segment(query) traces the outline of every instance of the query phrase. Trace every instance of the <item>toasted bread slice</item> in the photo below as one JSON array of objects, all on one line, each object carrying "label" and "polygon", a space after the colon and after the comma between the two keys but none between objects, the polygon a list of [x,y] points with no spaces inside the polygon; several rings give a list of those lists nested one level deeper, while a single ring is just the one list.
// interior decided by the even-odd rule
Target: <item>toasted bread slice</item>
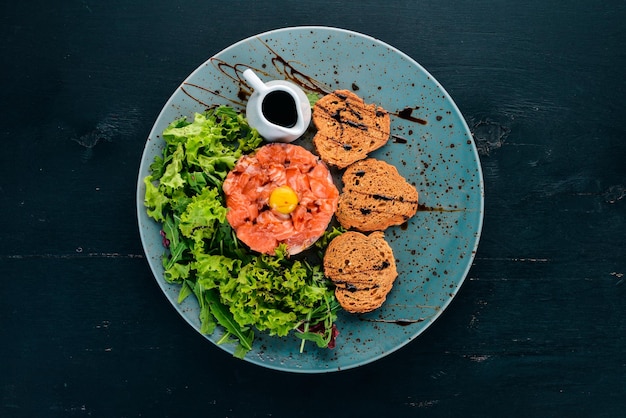
[{"label": "toasted bread slice", "polygon": [[418,193],[415,187],[407,182],[399,173],[396,167],[380,160],[370,158],[356,162],[348,167],[342,176],[343,184],[343,189],[339,199],[336,217],[342,226],[347,229],[353,228],[362,231],[370,231],[383,230],[393,225],[399,225],[407,221],[417,212],[418,204]]},{"label": "toasted bread slice", "polygon": [[392,249],[386,241],[383,232],[378,231],[367,235],[354,231],[348,231],[332,240],[325,253],[323,263],[325,275],[331,279],[335,285],[335,294],[342,307],[347,311],[353,313],[362,313],[369,312],[378,308],[384,303],[388,294],[391,290],[397,275],[396,264]]},{"label": "toasted bread slice", "polygon": [[319,99],[314,106],[312,118],[315,126],[318,131],[314,137],[313,142],[318,154],[322,160],[341,169],[356,161],[363,159],[372,151],[385,145],[389,139],[390,133],[390,116],[383,108],[372,104],[367,104],[353,92],[346,90],[338,90]]}]

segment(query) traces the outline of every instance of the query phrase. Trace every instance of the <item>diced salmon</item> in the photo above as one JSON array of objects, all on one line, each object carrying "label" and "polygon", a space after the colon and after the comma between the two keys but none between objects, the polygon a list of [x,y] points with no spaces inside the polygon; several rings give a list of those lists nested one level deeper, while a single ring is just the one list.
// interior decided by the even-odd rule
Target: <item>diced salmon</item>
[{"label": "diced salmon", "polygon": [[[337,207],[339,193],[332,180],[329,170],[320,159],[302,147],[291,144],[274,143],[259,148],[255,154],[242,157],[228,175],[223,185],[228,211],[227,219],[237,234],[238,238],[253,250],[264,253],[273,254],[278,244],[285,243],[290,254],[295,254],[309,247],[324,233]],[[271,209],[268,204],[272,190],[285,185],[294,190],[298,198],[298,205],[290,214],[283,214]]]}]

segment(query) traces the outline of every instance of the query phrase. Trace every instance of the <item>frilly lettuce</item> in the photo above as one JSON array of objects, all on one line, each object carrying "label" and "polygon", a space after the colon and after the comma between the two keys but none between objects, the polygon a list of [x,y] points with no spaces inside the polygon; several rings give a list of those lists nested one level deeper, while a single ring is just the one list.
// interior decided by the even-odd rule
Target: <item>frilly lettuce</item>
[{"label": "frilly lettuce", "polygon": [[[339,307],[329,283],[318,267],[289,259],[284,247],[277,249],[275,256],[252,253],[240,244],[226,219],[227,211],[221,189],[223,180],[241,156],[256,149],[263,141],[256,131],[250,127],[243,116],[230,108],[222,106],[194,115],[193,122],[183,118],[172,122],[163,132],[165,143],[162,157],[156,157],[151,167],[151,174],[145,178],[145,204],[149,216],[162,224],[164,241],[169,250],[163,258],[166,281],[181,284],[179,302],[194,294],[200,305],[201,332],[211,334],[219,324],[225,332],[219,343],[236,343],[235,356],[242,357],[251,349],[255,329],[277,336],[284,336],[292,331],[303,340],[313,340],[320,346],[327,346],[334,332],[333,324]],[[308,332],[310,325],[318,325],[320,332]]]}]

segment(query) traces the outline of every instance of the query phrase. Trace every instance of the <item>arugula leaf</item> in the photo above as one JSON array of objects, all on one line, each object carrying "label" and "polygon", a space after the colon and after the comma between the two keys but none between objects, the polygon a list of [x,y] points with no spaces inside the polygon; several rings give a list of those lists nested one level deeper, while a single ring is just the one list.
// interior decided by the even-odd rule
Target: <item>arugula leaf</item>
[{"label": "arugula leaf", "polygon": [[[327,347],[330,340],[326,335],[320,333],[314,332],[297,332],[296,335],[304,341],[311,341],[315,343],[318,347],[323,348]],[[300,352],[303,352],[303,344]]]},{"label": "arugula leaf", "polygon": [[193,294],[193,283],[188,280],[184,280],[182,285],[181,288],[177,302],[180,304],[181,303],[189,296]]},{"label": "arugula leaf", "polygon": [[227,332],[235,337],[240,346],[240,347],[235,353],[236,357],[245,355],[252,347],[254,336],[253,330],[242,326],[234,320],[227,307],[223,305],[218,294],[215,290],[204,291],[205,302],[209,305],[211,313],[215,317],[217,321]]}]

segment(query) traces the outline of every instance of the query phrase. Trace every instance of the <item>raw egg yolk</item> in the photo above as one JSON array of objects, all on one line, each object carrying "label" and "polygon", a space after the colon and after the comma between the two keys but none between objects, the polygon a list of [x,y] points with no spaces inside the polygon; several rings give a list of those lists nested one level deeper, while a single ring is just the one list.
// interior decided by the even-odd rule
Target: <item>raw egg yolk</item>
[{"label": "raw egg yolk", "polygon": [[298,198],[294,190],[290,186],[285,185],[276,188],[271,192],[269,200],[269,207],[283,214],[289,214],[297,207],[298,203]]}]

